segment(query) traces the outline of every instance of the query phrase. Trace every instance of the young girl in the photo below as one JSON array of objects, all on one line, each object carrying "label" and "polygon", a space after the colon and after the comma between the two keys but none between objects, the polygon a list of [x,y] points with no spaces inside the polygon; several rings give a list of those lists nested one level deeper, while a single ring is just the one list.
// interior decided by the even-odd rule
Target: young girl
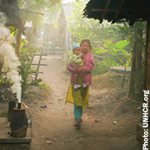
[{"label": "young girl", "polygon": [[[83,58],[84,58],[83,54],[81,53],[80,52],[80,46],[79,45],[75,43],[74,45],[73,43],[73,52],[70,57],[70,64],[75,68],[79,68],[77,67],[83,66],[84,62]],[[76,89],[80,87],[82,87],[80,86],[82,85],[77,84],[77,80],[78,74],[76,73],[73,74],[74,78],[74,83],[73,81],[74,85],[74,89]],[[82,84],[83,87],[87,87],[86,82],[85,84],[85,79],[84,74],[80,74],[82,77],[83,86]]]},{"label": "young girl", "polygon": [[[83,107],[88,107],[89,93],[89,85],[91,84],[92,80],[92,76],[91,72],[93,71],[94,67],[94,60],[93,56],[90,52],[92,48],[89,39],[83,39],[81,42],[80,47],[81,45],[81,49],[80,54],[81,52],[84,56],[83,60],[85,60],[83,66],[81,66],[75,69],[70,63],[68,64],[67,69],[72,73],[71,76],[71,81],[69,85],[68,91],[65,104],[66,103],[73,103],[74,105],[74,116],[76,120],[75,127],[80,127],[83,120],[82,119]],[[84,74],[85,79],[87,86],[88,87],[84,88],[82,87],[76,90],[74,88],[74,83],[73,85],[74,78],[73,73],[76,73],[76,71],[79,75],[80,73]],[[78,83],[82,84],[82,80],[80,75],[77,80]]]}]

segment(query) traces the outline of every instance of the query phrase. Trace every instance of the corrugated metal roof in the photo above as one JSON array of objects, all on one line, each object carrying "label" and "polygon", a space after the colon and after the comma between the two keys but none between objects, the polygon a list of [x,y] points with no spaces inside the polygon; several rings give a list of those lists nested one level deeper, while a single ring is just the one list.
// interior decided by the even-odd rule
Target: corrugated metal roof
[{"label": "corrugated metal roof", "polygon": [[150,14],[150,0],[142,0],[144,1],[138,0],[90,0],[87,4],[84,10],[84,16],[88,17],[86,18],[90,18],[99,19],[101,23],[103,19],[107,19],[105,20],[116,22],[124,20],[129,22],[130,25],[133,25],[135,21],[140,20],[146,20],[149,18]]}]

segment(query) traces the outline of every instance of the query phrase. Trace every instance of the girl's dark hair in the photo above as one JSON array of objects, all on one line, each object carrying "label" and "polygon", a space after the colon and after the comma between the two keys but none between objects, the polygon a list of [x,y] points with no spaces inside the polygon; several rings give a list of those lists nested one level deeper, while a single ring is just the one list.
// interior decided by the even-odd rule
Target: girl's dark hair
[{"label": "girl's dark hair", "polygon": [[82,39],[81,44],[80,42],[80,46],[81,46],[83,42],[87,42],[89,45],[91,51],[92,49],[92,47],[89,39]]}]

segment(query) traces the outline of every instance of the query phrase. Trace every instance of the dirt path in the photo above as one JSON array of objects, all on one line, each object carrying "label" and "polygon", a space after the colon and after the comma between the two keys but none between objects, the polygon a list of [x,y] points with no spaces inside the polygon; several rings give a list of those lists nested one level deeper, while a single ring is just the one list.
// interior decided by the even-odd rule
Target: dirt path
[{"label": "dirt path", "polygon": [[[46,63],[49,65],[46,67],[40,67],[40,71],[45,73],[38,75],[42,78],[43,82],[45,82],[51,86],[51,94],[47,99],[39,101],[37,104],[31,105],[29,109],[32,113],[32,141],[30,146],[30,150],[86,150],[139,150],[139,146],[136,141],[135,135],[132,136],[128,135],[136,132],[136,125],[139,121],[139,112],[137,112],[135,107],[135,114],[130,114],[126,113],[126,111],[130,112],[130,107],[123,110],[118,113],[114,114],[114,109],[118,107],[118,105],[123,106],[120,104],[113,104],[109,102],[108,98],[96,100],[96,95],[103,95],[108,92],[108,89],[104,89],[99,91],[90,86],[90,99],[89,101],[90,105],[88,109],[84,109],[83,114],[83,122],[80,131],[73,127],[75,120],[73,114],[73,104],[64,104],[67,93],[68,87],[70,81],[67,76],[62,75],[65,67],[63,62],[60,57],[53,57],[47,56],[41,63]],[[47,109],[39,107],[42,105],[47,105]],[[99,123],[95,123],[95,119],[99,119]],[[112,124],[116,119],[118,124]],[[48,145],[47,141],[52,141],[52,143]]]}]

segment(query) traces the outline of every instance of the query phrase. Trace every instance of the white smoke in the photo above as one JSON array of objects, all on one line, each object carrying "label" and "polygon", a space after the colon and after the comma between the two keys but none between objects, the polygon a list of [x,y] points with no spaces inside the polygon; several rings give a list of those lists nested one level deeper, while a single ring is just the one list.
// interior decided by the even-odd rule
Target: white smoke
[{"label": "white smoke", "polygon": [[9,80],[13,81],[13,85],[11,87],[12,91],[17,94],[18,103],[21,103],[21,77],[20,77],[18,72],[18,68],[20,65],[20,63],[17,56],[16,55],[15,50],[11,44],[10,44],[12,41],[12,37],[9,30],[5,26],[6,18],[4,14],[0,12],[0,61],[2,61],[4,65],[4,69],[5,68],[7,69],[7,73],[6,75],[8,80]]}]

